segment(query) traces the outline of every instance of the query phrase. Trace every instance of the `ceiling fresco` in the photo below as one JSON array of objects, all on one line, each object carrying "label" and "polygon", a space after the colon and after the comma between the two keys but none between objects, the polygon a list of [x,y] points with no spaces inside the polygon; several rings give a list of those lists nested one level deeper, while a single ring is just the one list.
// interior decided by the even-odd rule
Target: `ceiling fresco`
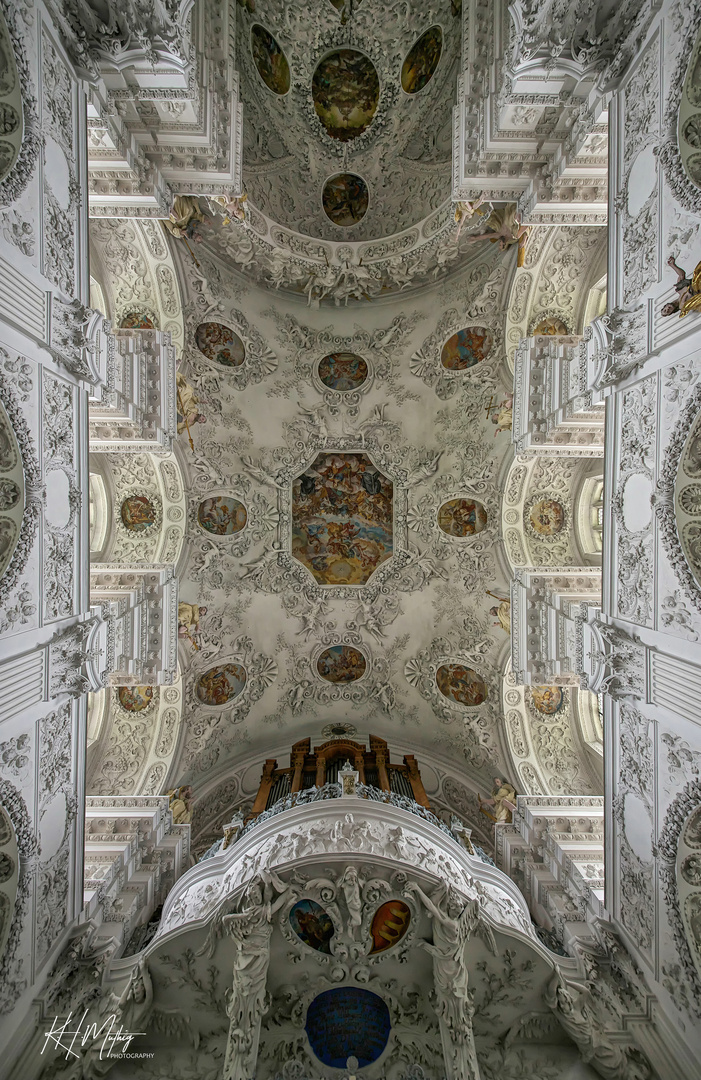
[{"label": "ceiling fresco", "polygon": [[[380,3],[376,0],[336,7],[330,3],[290,6],[278,0],[256,0],[255,15],[245,6],[238,7],[238,62],[244,121],[243,180],[253,206],[276,223],[312,238],[374,240],[411,228],[445,203],[451,192],[452,117],[460,51],[461,24],[450,0],[433,0],[409,11],[397,0]],[[340,218],[329,213],[325,185],[330,177],[349,172],[366,211]],[[343,197],[334,191],[333,203]]]}]

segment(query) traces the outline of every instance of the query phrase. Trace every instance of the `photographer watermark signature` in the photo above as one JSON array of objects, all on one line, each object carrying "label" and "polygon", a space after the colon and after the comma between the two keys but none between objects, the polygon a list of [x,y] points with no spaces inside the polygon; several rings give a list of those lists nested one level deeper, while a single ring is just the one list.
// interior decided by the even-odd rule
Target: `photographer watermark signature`
[{"label": "photographer watermark signature", "polygon": [[66,1060],[80,1056],[77,1050],[84,1049],[102,1040],[99,1053],[100,1059],[118,1057],[153,1057],[152,1053],[136,1054],[126,1054],[134,1037],[147,1034],[143,1032],[131,1032],[118,1025],[116,1014],[110,1014],[99,1027],[95,1022],[87,1024],[88,1010],[86,1010],[81,1019],[71,1028],[73,1016],[71,1012],[62,1023],[57,1017],[53,1019],[51,1029],[45,1033],[45,1041],[41,1051],[42,1055],[49,1045],[54,1049],[65,1053]]}]

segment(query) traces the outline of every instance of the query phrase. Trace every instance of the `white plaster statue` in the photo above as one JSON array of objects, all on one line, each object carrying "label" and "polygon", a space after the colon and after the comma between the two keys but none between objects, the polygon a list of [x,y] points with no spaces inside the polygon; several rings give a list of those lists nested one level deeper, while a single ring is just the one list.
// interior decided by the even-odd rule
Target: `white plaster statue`
[{"label": "white plaster statue", "polygon": [[481,921],[479,901],[475,900],[465,903],[454,889],[440,886],[430,899],[416,883],[410,882],[404,890],[422,902],[433,921],[433,943],[418,942],[432,955],[434,982],[446,1067],[447,1080],[480,1080],[472,1027],[472,1018],[474,1013],[473,992],[468,985],[469,975],[464,949]]},{"label": "white plaster statue", "polygon": [[[240,911],[223,917],[222,926],[235,945],[232,978],[232,988],[228,997],[227,1011],[230,1021],[223,1076],[224,1080],[250,1080],[255,1074],[261,1019],[266,1010],[266,985],[273,914],[287,901],[290,888],[272,870],[262,872],[249,886],[245,895],[245,906]],[[273,889],[279,894],[273,902]]]},{"label": "white plaster statue", "polygon": [[356,867],[348,866],[339,883],[344,895],[349,915],[349,929],[352,939],[357,939],[357,930],[362,924],[362,905],[360,893],[360,883]]}]

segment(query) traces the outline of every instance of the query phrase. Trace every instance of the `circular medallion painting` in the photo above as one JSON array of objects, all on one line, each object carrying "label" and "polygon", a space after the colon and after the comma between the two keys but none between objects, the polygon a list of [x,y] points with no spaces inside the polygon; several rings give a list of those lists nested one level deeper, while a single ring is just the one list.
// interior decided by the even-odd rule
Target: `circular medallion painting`
[{"label": "circular medallion painting", "polygon": [[391,900],[382,905],[375,914],[371,927],[371,932],[373,943],[371,954],[384,951],[397,943],[406,933],[409,927],[411,916],[410,910],[406,904],[399,900]]},{"label": "circular medallion painting", "polygon": [[484,681],[473,669],[457,664],[447,664],[439,667],[436,676],[436,682],[441,693],[450,700],[465,706],[472,707],[480,705],[487,698],[487,687]]},{"label": "circular medallion painting", "polygon": [[133,311],[124,315],[120,323],[120,329],[147,329],[152,330],[156,328],[151,318],[143,312]]},{"label": "circular medallion painting", "polygon": [[196,332],[196,344],[200,351],[209,359],[226,367],[240,367],[245,357],[245,347],[239,336],[232,330],[223,324],[215,322],[208,322],[198,325]]},{"label": "circular medallion painting", "polygon": [[532,686],[530,689],[532,704],[537,710],[545,715],[554,715],[562,708],[564,700],[563,692],[561,688],[556,686]]},{"label": "circular medallion painting", "polygon": [[566,324],[560,319],[553,317],[546,317],[534,326],[532,332],[532,336],[558,336],[569,335],[569,330]]},{"label": "circular medallion painting", "polygon": [[529,517],[530,523],[537,534],[544,536],[550,536],[555,535],[563,529],[565,518],[565,510],[561,503],[555,500],[547,499],[542,499],[531,506]]},{"label": "circular medallion painting", "polygon": [[348,1057],[356,1057],[359,1068],[363,1068],[378,1059],[385,1049],[389,1038],[391,1023],[389,1011],[382,998],[368,990],[352,986],[335,988],[322,992],[312,1000],[307,1010],[305,1029],[313,1052],[324,1065],[344,1070]]},{"label": "circular medallion painting", "polygon": [[317,661],[317,670],[320,676],[327,681],[336,684],[348,683],[358,680],[364,675],[367,665],[366,659],[362,652],[350,646],[344,645],[338,645],[329,648],[322,652]]},{"label": "circular medallion painting", "polygon": [[126,498],[122,504],[120,513],[123,524],[127,530],[137,532],[144,532],[155,523],[157,515],[156,509],[153,504],[146,496],[136,495]]},{"label": "circular medallion painting", "polygon": [[351,173],[344,173],[333,176],[327,180],[322,191],[322,206],[327,217],[335,224],[345,228],[352,227],[362,220],[367,211],[369,198],[367,185],[362,177]]},{"label": "circular medallion painting", "polygon": [[246,680],[246,672],[242,665],[234,663],[230,663],[209,669],[199,677],[196,686],[197,697],[204,703],[210,706],[224,705],[238,696],[243,690]]},{"label": "circular medallion painting", "polygon": [[247,512],[245,506],[235,498],[222,496],[212,496],[199,504],[197,515],[198,524],[206,531],[215,535],[230,535],[243,530],[247,522]]},{"label": "circular medallion painting", "polygon": [[404,60],[401,71],[401,86],[406,94],[415,94],[422,90],[429,82],[435,73],[441,57],[443,38],[441,26],[432,26],[414,44]]},{"label": "circular medallion painting", "polygon": [[375,114],[379,99],[379,79],[374,65],[366,55],[354,49],[339,49],[324,57],[315,70],[312,81],[312,96],[316,112],[327,133],[333,138],[346,142],[359,136],[368,128]]},{"label": "circular medallion painting", "polygon": [[307,945],[319,952],[330,954],[330,941],[335,929],[331,918],[322,906],[310,899],[302,899],[293,906],[289,914],[289,921],[292,928],[299,938]]},{"label": "circular medallion painting", "polygon": [[459,371],[465,370],[484,360],[491,350],[493,343],[493,336],[486,328],[478,326],[472,326],[463,329],[452,335],[443,346],[441,354],[442,365],[448,370]]},{"label": "circular medallion painting", "polygon": [[120,686],[117,692],[118,701],[122,708],[129,712],[137,713],[148,709],[153,702],[154,690],[153,686]]},{"label": "circular medallion painting", "polygon": [[284,95],[290,90],[290,71],[288,62],[282,49],[273,36],[261,24],[255,24],[251,31],[251,48],[254,62],[261,78],[267,87],[278,96]]},{"label": "circular medallion painting", "polygon": [[485,528],[487,521],[487,513],[482,504],[475,500],[463,499],[456,499],[443,503],[438,512],[438,524],[441,530],[448,535],[456,537],[466,537],[480,532]]},{"label": "circular medallion painting", "polygon": [[325,386],[333,390],[345,392],[355,390],[362,386],[368,376],[368,367],[366,361],[355,353],[341,352],[326,355],[319,363],[318,372],[320,380]]}]

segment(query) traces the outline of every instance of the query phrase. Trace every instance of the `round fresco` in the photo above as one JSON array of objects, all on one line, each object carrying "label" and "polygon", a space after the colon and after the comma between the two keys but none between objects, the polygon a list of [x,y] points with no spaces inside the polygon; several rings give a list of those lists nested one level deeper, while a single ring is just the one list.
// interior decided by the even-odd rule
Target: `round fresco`
[{"label": "round fresco", "polygon": [[463,329],[452,335],[443,346],[441,354],[441,363],[447,370],[462,371],[474,366],[485,359],[491,350],[494,341],[493,336],[486,328],[479,326],[472,326]]},{"label": "round fresco", "polygon": [[463,499],[456,499],[443,503],[438,512],[438,524],[441,530],[448,535],[461,538],[473,535],[482,531],[487,523],[487,513],[482,504],[475,500]]},{"label": "round fresco", "polygon": [[465,706],[472,707],[480,705],[487,698],[487,687],[483,679],[472,669],[459,664],[446,664],[438,668],[436,675],[436,682],[441,693],[450,700]]},{"label": "round fresco", "polygon": [[313,1052],[324,1065],[344,1070],[348,1057],[356,1057],[359,1068],[364,1068],[379,1058],[387,1045],[391,1028],[390,1014],[386,1004],[379,996],[368,990],[352,986],[334,988],[321,993],[312,1000],[307,1010],[305,1029]]},{"label": "round fresco", "polygon": [[120,329],[147,329],[152,330],[156,328],[151,318],[143,312],[133,311],[124,315],[120,323]]},{"label": "round fresco", "polygon": [[331,918],[322,906],[310,899],[302,899],[293,906],[289,914],[289,921],[292,928],[299,938],[307,945],[319,952],[330,954],[330,941],[335,929]]},{"label": "round fresco", "polygon": [[564,697],[562,689],[556,686],[532,686],[530,690],[532,703],[536,710],[545,715],[554,715],[562,708],[564,701]]},{"label": "round fresco", "polygon": [[432,26],[414,44],[404,60],[401,71],[401,86],[406,94],[416,94],[426,86],[432,78],[440,61],[443,39],[441,26]]},{"label": "round fresco", "polygon": [[356,390],[365,382],[368,376],[368,367],[366,361],[355,353],[341,352],[326,355],[319,363],[318,372],[320,381],[327,387],[333,390],[344,392]]},{"label": "round fresco", "polygon": [[346,228],[351,227],[360,222],[367,212],[369,196],[366,183],[362,177],[352,173],[342,173],[331,177],[326,181],[322,193],[322,204],[325,214],[334,224]]},{"label": "round fresco", "polygon": [[365,673],[367,665],[366,659],[362,652],[350,646],[342,645],[336,645],[323,651],[317,661],[317,670],[321,678],[335,684],[349,683],[360,679]]},{"label": "round fresco", "polygon": [[531,526],[538,535],[551,536],[558,534],[563,528],[565,520],[565,510],[560,502],[550,499],[543,499],[533,504],[530,510],[529,517]]},{"label": "round fresco", "polygon": [[247,522],[247,512],[245,506],[235,498],[222,496],[213,496],[200,503],[198,508],[197,515],[198,524],[206,531],[212,534],[221,536],[234,534],[244,529]]},{"label": "round fresco", "polygon": [[312,81],[312,97],[317,115],[329,135],[341,141],[347,141],[359,136],[368,128],[375,114],[379,99],[379,79],[374,65],[366,55],[354,49],[339,49],[324,57],[315,70]]},{"label": "round fresco", "polygon": [[245,356],[245,347],[239,336],[232,330],[223,324],[215,322],[208,322],[198,325],[196,332],[196,344],[200,351],[209,359],[226,367],[238,367],[243,364]]},{"label": "round fresco", "polygon": [[149,708],[153,702],[154,690],[153,686],[122,686],[118,688],[117,695],[119,703],[125,711],[136,713],[143,711]]},{"label": "round fresco", "polygon": [[534,326],[532,332],[532,336],[558,336],[569,335],[569,330],[567,326],[561,319],[553,317],[546,317]]},{"label": "round fresco", "polygon": [[156,508],[147,496],[135,495],[126,498],[122,504],[120,513],[123,524],[127,530],[135,532],[144,532],[155,523],[157,515]]},{"label": "round fresco", "polygon": [[371,954],[384,951],[397,943],[406,933],[409,927],[411,916],[410,910],[406,904],[399,900],[391,900],[382,905],[375,914],[371,927],[371,932],[373,943]]},{"label": "round fresco", "polygon": [[234,663],[223,664],[209,669],[199,677],[196,686],[197,697],[205,704],[211,706],[224,705],[238,696],[243,690],[246,680],[246,672],[242,665]]},{"label": "round fresco", "polygon": [[273,36],[261,24],[255,24],[251,31],[251,48],[254,62],[261,78],[267,87],[278,96],[284,95],[290,90],[290,71],[288,62],[282,49]]}]

